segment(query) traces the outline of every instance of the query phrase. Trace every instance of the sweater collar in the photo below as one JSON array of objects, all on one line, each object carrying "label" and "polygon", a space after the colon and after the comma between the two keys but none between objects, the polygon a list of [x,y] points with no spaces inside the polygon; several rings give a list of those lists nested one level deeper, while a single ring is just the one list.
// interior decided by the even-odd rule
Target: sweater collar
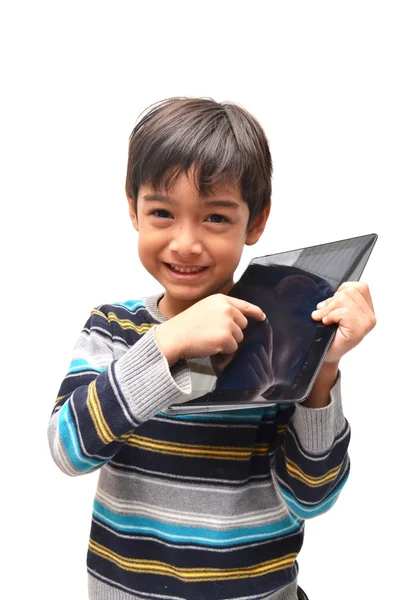
[{"label": "sweater collar", "polygon": [[145,307],[149,313],[156,321],[160,322],[164,322],[168,320],[160,311],[158,307],[159,300],[164,296],[164,293],[160,293],[155,295],[149,296],[144,298]]}]

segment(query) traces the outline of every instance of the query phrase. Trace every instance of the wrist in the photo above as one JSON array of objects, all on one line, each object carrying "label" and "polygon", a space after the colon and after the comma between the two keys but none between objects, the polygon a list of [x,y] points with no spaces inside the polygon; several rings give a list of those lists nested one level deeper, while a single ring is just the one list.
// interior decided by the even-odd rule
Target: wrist
[{"label": "wrist", "polygon": [[330,392],[336,381],[338,375],[339,361],[334,361],[336,362],[323,363],[315,381],[312,389],[307,399],[302,404],[308,408],[323,408],[330,403]]},{"label": "wrist", "polygon": [[173,338],[167,328],[168,322],[167,322],[157,325],[156,324],[154,333],[156,342],[159,349],[165,357],[170,367],[176,364],[180,359],[180,354],[178,348],[178,344],[173,343]]}]

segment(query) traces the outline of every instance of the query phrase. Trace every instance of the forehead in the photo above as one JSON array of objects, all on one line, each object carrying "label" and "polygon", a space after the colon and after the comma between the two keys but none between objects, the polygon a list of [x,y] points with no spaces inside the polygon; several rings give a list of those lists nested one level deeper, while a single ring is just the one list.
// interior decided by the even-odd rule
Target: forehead
[{"label": "forehead", "polygon": [[139,193],[139,197],[146,201],[156,200],[161,201],[167,199],[172,202],[177,202],[181,200],[193,199],[205,205],[211,204],[220,199],[238,204],[243,203],[240,186],[232,181],[226,181],[213,186],[200,184],[194,174],[190,173],[181,173],[175,180],[168,183],[164,182],[157,186],[149,182],[140,186]]}]

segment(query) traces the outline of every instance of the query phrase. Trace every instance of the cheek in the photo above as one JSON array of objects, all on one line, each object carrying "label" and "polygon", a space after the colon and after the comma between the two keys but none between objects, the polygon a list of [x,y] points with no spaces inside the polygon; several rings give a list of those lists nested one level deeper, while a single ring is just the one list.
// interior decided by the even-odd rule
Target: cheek
[{"label": "cheek", "polygon": [[155,244],[149,240],[146,236],[142,236],[140,235],[138,239],[138,253],[141,263],[146,267],[153,261],[156,255],[155,252]]},{"label": "cheek", "polygon": [[237,265],[239,263],[244,246],[244,244],[234,238],[234,239],[226,241],[217,241],[216,243],[215,250],[218,260],[225,264],[233,265],[232,264]]},{"label": "cheek", "polygon": [[155,232],[141,228],[138,239],[138,247],[140,251],[145,252],[149,254],[154,254],[163,244],[163,239],[165,237],[161,235],[161,232]]}]

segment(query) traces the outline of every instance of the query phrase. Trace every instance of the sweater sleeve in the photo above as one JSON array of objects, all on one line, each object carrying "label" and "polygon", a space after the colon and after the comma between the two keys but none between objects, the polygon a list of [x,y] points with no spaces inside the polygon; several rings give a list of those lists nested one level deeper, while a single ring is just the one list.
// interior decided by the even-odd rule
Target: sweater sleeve
[{"label": "sweater sleeve", "polygon": [[272,459],[273,467],[273,479],[281,495],[291,511],[302,519],[312,518],[328,510],[336,501],[348,477],[350,465],[347,451],[350,438],[350,428],[343,414],[341,400],[339,375],[331,393],[331,400],[329,405],[323,408],[314,409],[299,405],[279,410],[277,420],[278,435]]},{"label": "sweater sleeve", "polygon": [[113,457],[140,423],[149,419],[162,409],[175,402],[180,402],[191,390],[190,374],[186,362],[179,362],[171,370],[166,359],[157,346],[154,334],[154,326],[136,336],[137,340],[133,345],[120,351],[121,341],[113,339],[111,325],[106,315],[98,309],[94,309],[75,346],[71,365],[60,387],[59,394],[48,427],[48,436],[52,457],[59,468],[68,475],[78,475],[97,469]]}]

